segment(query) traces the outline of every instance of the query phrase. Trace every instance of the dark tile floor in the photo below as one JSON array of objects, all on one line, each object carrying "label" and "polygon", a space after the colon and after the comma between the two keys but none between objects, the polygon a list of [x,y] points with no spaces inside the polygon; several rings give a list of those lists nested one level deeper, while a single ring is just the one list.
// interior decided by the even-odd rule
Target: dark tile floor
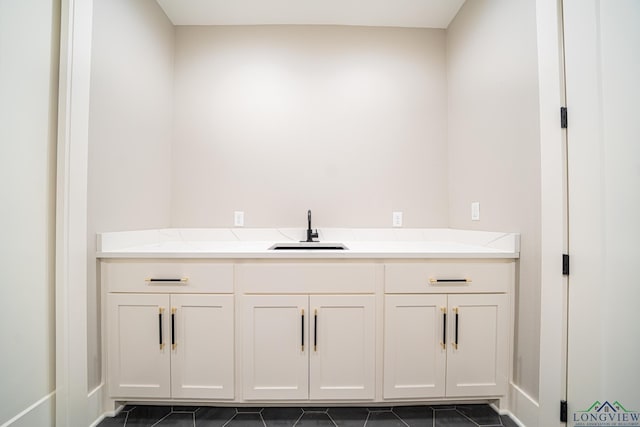
[{"label": "dark tile floor", "polygon": [[518,427],[508,416],[500,416],[490,406],[481,404],[472,405],[438,406],[406,406],[371,408],[355,407],[307,408],[285,407],[245,408],[130,405],[126,406],[116,417],[104,419],[97,427],[253,427],[419,427],[501,427]]}]

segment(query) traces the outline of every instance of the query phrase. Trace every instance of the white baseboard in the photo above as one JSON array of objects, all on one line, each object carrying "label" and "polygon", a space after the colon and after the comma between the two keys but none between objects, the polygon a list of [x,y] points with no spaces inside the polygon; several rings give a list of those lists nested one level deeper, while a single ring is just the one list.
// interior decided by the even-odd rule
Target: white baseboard
[{"label": "white baseboard", "polygon": [[516,385],[512,383],[509,386],[509,395],[510,407],[507,414],[521,427],[538,427],[540,406],[538,402],[537,402],[525,392]]},{"label": "white baseboard", "polygon": [[0,426],[1,427],[31,427],[35,426],[44,427],[55,427],[55,390],[39,400]]},{"label": "white baseboard", "polygon": [[121,405],[113,411],[108,411],[104,412],[103,407],[103,395],[105,388],[105,384],[103,383],[88,394],[88,405],[89,419],[95,420],[88,427],[96,427],[105,417],[114,417],[125,407]]},{"label": "white baseboard", "polygon": [[90,392],[87,397],[87,401],[88,403],[87,408],[88,416],[88,420],[94,420],[90,425],[90,427],[95,427],[104,419],[106,414],[103,414],[102,407],[102,399],[104,387],[104,384],[100,384],[100,385]]}]

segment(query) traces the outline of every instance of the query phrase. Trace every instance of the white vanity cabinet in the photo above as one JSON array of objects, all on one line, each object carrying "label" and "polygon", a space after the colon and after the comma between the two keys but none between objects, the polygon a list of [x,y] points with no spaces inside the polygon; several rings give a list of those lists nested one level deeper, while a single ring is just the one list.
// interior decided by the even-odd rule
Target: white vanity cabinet
[{"label": "white vanity cabinet", "polygon": [[[314,263],[270,264],[238,265],[238,282],[243,291],[243,398],[247,400],[371,400],[375,397],[375,348],[376,321],[373,264]],[[328,289],[332,289],[332,294],[320,294]],[[300,294],[291,294],[296,289]]]},{"label": "white vanity cabinet", "polygon": [[[110,291],[107,295],[107,347],[109,396],[117,398],[234,399],[234,295],[220,293],[200,294],[190,293],[204,288],[214,292],[228,292],[232,287],[232,265],[218,265],[208,266],[201,263],[163,263],[113,262],[103,264],[103,277],[120,279],[114,283],[107,281]],[[193,272],[193,281],[185,272]],[[137,291],[130,294],[129,289]]]},{"label": "white vanity cabinet", "polygon": [[441,397],[445,395],[446,365],[446,349],[442,347],[444,320],[442,309],[447,307],[447,295],[385,295],[385,301],[384,388],[384,398],[424,398]]},{"label": "white vanity cabinet", "polygon": [[106,380],[109,399],[115,401],[234,402],[254,405],[263,403],[354,404],[495,399],[507,398],[513,316],[510,302],[515,280],[514,259],[339,258],[297,259],[150,259],[140,258],[101,259],[101,278],[104,290]]},{"label": "white vanity cabinet", "polygon": [[248,295],[244,298],[244,380],[243,395],[246,400],[351,399],[374,399],[375,358],[375,297],[370,295]]},{"label": "white vanity cabinet", "polygon": [[504,294],[459,294],[448,296],[448,324],[446,391],[446,397],[500,396],[506,394],[508,381],[508,346],[509,322],[508,297]]},{"label": "white vanity cabinet", "polygon": [[310,299],[310,331],[309,336],[310,398],[323,400],[342,399],[357,400],[374,398],[375,370],[375,295],[312,295]]},{"label": "white vanity cabinet", "polygon": [[175,337],[171,347],[171,397],[176,398],[207,398],[234,399],[234,350],[233,303],[234,299],[232,295],[192,295],[180,294],[171,296],[172,312],[175,316]]},{"label": "white vanity cabinet", "polygon": [[170,396],[171,389],[170,366],[170,346],[167,346],[167,330],[169,326],[167,311],[169,307],[169,295],[109,294],[107,300],[108,336],[107,344],[108,352],[108,378],[109,394],[114,397],[165,398]]},{"label": "white vanity cabinet", "polygon": [[466,262],[394,263],[385,265],[385,302],[384,399],[413,399],[447,397],[496,397],[505,395],[508,383],[510,318],[508,290],[513,279],[513,262]]}]

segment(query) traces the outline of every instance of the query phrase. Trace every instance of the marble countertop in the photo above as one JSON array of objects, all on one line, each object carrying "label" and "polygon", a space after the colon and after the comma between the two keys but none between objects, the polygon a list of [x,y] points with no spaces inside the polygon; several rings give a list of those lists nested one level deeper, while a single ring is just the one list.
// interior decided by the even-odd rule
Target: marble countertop
[{"label": "marble countertop", "polygon": [[360,229],[322,228],[318,230],[320,243],[340,243],[346,246],[347,250],[269,250],[274,244],[298,242],[305,239],[305,230],[290,228],[264,229],[239,228],[219,229],[162,229],[99,233],[97,243],[97,258],[159,258],[266,259],[361,259],[384,258],[519,258],[520,236],[516,233],[491,232],[450,229]]}]

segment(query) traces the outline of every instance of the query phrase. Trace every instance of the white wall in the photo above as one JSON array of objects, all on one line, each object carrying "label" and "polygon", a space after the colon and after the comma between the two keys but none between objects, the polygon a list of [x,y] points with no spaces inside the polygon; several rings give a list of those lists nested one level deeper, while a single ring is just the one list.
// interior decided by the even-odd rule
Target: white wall
[{"label": "white wall", "polygon": [[258,27],[176,27],[176,133],[173,150],[172,225],[179,227],[221,227],[233,225],[233,210],[244,210],[247,227],[306,226],[306,209],[313,209],[315,226],[389,227],[393,210],[404,211],[405,227],[436,227],[448,225],[446,119],[445,31],[441,30],[357,27],[289,26]]},{"label": "white wall", "polygon": [[[514,382],[534,399],[538,397],[540,300],[540,212],[541,208],[540,181],[540,145],[535,2],[522,0],[468,0],[447,30],[448,121],[450,226],[457,228],[520,232],[522,240],[519,280],[516,297],[516,329]],[[480,201],[481,221],[470,221],[470,203]]]},{"label": "white wall", "polygon": [[0,5],[0,182],[0,223],[3,229],[0,245],[0,271],[2,275],[0,298],[3,304],[0,316],[0,340],[2,347],[0,358],[0,424],[49,426],[54,424],[52,393],[55,388],[54,296],[55,176],[57,82],[59,17],[59,2],[36,0],[1,0]]},{"label": "white wall", "polygon": [[100,294],[96,284],[95,241],[96,232],[166,227],[170,225],[171,147],[173,95],[173,62],[174,28],[154,0],[95,0],[91,68],[91,95],[89,133],[88,232],[88,328],[89,390],[101,382],[99,306]]}]

